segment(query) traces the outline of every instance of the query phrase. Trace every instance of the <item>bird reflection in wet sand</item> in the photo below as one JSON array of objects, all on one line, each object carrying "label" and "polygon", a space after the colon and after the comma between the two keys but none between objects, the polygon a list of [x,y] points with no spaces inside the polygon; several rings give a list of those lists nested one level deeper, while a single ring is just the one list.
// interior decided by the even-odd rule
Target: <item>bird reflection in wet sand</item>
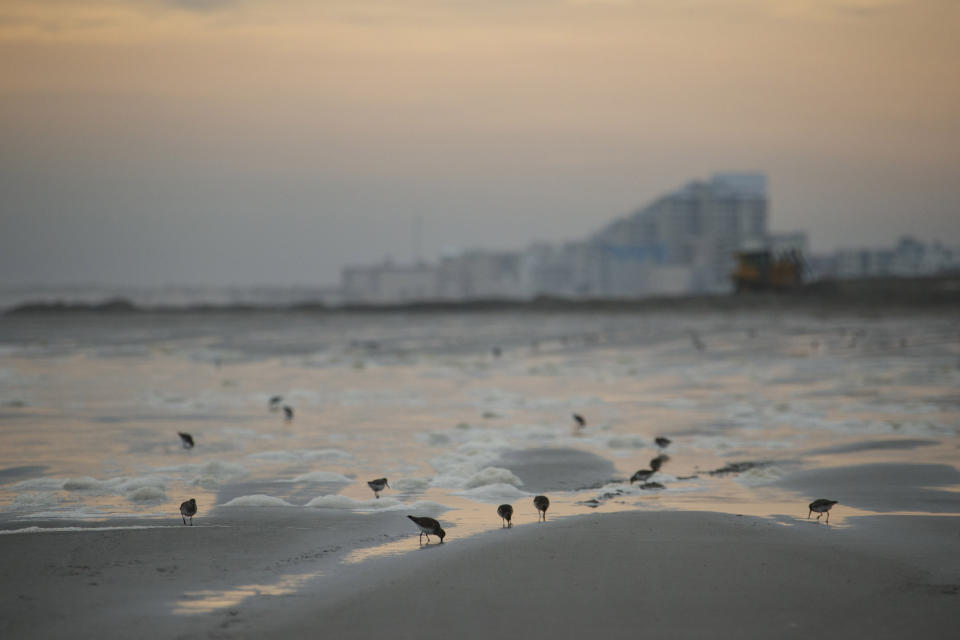
[{"label": "bird reflection in wet sand", "polygon": [[407,517],[420,529],[420,542],[422,543],[423,536],[426,535],[428,544],[430,535],[438,536],[442,544],[445,536],[445,532],[440,526],[439,522],[435,518],[408,515]]},{"label": "bird reflection in wet sand", "polygon": [[512,527],[512,523],[513,507],[508,504],[501,504],[497,510],[497,514],[502,518],[504,522],[503,526],[508,528]]}]

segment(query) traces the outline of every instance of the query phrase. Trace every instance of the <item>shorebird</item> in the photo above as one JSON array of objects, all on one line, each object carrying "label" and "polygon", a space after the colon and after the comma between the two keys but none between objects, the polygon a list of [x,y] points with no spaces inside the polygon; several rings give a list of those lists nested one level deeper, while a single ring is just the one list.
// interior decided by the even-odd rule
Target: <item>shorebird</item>
[{"label": "shorebird", "polygon": [[573,413],[572,416],[577,424],[577,428],[582,428],[586,426],[586,422],[585,418],[581,415],[577,413]]},{"label": "shorebird", "polygon": [[389,488],[388,480],[384,476],[384,478],[375,479],[367,482],[368,486],[373,490],[377,499],[379,499],[379,492],[383,490],[385,487]]},{"label": "shorebird", "polygon": [[197,503],[195,498],[191,498],[180,505],[180,510],[184,525],[187,525],[186,518],[190,517],[190,526],[192,526],[192,518],[197,512]]},{"label": "shorebird", "polygon": [[269,399],[268,406],[271,411],[276,411],[279,407],[283,399],[282,395],[274,395]]},{"label": "shorebird", "polygon": [[655,472],[649,469],[641,469],[636,472],[632,475],[630,479],[630,483],[632,484],[637,481],[644,482],[650,478]]},{"label": "shorebird", "polygon": [[538,521],[541,514],[545,522],[546,517],[546,512],[549,507],[550,502],[548,498],[542,495],[534,496],[533,503],[538,511]]},{"label": "shorebird", "polygon": [[440,526],[439,522],[433,518],[408,515],[407,517],[416,524],[420,531],[420,542],[422,543],[423,534],[427,536],[427,541],[429,544],[429,536],[434,535],[440,538],[440,542],[443,543],[443,539],[446,535],[444,530]]},{"label": "shorebird", "polygon": [[661,454],[654,458],[650,460],[650,467],[653,472],[659,471],[663,464],[670,460],[669,455]]},{"label": "shorebird", "polygon": [[290,406],[284,405],[283,410],[286,421],[291,421],[294,416],[294,411]]},{"label": "shorebird", "polygon": [[808,520],[813,512],[817,512],[819,514],[816,520],[820,520],[821,516],[825,513],[827,514],[826,523],[829,523],[829,512],[833,506],[838,503],[838,501],[826,499],[817,499],[809,504]]},{"label": "shorebird", "polygon": [[666,448],[672,441],[668,438],[660,436],[655,438],[655,442],[659,448]]},{"label": "shorebird", "polygon": [[189,449],[194,448],[195,444],[194,440],[191,434],[183,432],[178,432],[178,434],[181,439],[184,448]]},{"label": "shorebird", "polygon": [[513,507],[508,504],[501,504],[497,509],[497,513],[504,521],[504,526],[508,527],[512,527],[512,523]]}]

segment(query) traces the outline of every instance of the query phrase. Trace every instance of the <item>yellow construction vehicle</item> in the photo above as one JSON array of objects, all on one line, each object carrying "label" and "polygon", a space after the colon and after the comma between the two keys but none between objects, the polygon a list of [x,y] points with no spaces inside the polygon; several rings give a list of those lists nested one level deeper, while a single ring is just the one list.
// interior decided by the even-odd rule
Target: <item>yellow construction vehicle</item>
[{"label": "yellow construction vehicle", "polygon": [[736,293],[752,291],[786,291],[800,287],[803,281],[803,259],[801,253],[793,249],[774,256],[770,250],[736,252],[737,266],[731,276]]}]

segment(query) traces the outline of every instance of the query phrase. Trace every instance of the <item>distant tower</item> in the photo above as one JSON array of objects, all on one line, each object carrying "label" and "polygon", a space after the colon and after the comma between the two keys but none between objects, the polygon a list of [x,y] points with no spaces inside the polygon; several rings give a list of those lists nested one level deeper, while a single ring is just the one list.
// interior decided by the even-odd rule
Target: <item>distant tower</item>
[{"label": "distant tower", "polygon": [[423,261],[422,246],[422,236],[423,230],[422,217],[418,215],[413,219],[412,234],[412,238],[413,258],[414,264],[419,264]]}]

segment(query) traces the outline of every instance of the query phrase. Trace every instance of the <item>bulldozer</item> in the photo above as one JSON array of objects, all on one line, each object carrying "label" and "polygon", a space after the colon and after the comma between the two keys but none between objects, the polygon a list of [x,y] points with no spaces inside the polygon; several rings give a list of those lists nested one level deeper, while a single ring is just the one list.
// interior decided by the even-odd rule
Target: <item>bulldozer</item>
[{"label": "bulldozer", "polygon": [[799,288],[803,282],[804,262],[801,253],[796,250],[788,250],[775,255],[770,250],[736,251],[737,266],[731,276],[736,293],[759,291],[777,291],[784,292]]}]

